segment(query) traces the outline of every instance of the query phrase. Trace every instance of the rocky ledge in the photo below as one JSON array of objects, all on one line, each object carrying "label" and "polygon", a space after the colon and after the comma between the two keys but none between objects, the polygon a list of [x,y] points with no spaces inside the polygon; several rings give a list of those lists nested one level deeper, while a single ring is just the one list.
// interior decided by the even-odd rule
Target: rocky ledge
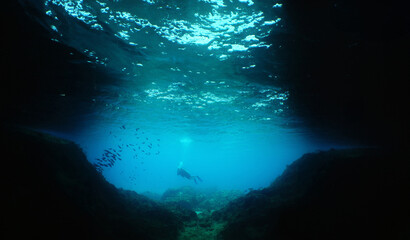
[{"label": "rocky ledge", "polygon": [[226,225],[219,235],[219,239],[315,239],[410,239],[410,196],[409,192],[410,186],[408,155],[372,149],[346,149],[306,154],[287,167],[283,174],[279,177],[266,189],[250,192],[245,196],[235,200],[222,210],[214,213],[213,218],[218,221],[227,221]]},{"label": "rocky ledge", "polygon": [[87,160],[81,149],[75,143],[53,137],[49,135],[25,130],[7,129],[2,129],[3,157],[3,164],[1,180],[2,186],[2,235],[7,239],[39,238],[44,239],[169,239],[176,239],[182,224],[173,213],[151,200],[135,193],[131,199],[128,192],[118,190],[104,179]]}]

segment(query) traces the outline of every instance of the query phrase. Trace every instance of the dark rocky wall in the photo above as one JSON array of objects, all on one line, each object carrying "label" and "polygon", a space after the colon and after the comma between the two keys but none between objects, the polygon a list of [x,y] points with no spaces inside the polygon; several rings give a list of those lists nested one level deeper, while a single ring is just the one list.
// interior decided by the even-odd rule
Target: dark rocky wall
[{"label": "dark rocky wall", "polygon": [[3,45],[1,57],[2,63],[1,67],[2,85],[0,92],[0,107],[3,113],[2,122],[14,123],[32,126],[65,127],[69,126],[74,129],[78,127],[73,124],[72,117],[88,113],[92,107],[93,103],[92,99],[96,97],[100,92],[99,84],[104,83],[116,84],[118,80],[100,67],[95,64],[88,63],[88,58],[83,54],[70,47],[50,40],[50,35],[44,27],[34,18],[40,14],[37,9],[23,8],[18,1],[8,1],[4,3],[5,14],[1,15],[3,37],[2,35]]},{"label": "dark rocky wall", "polygon": [[289,90],[291,107],[310,127],[322,132],[328,131],[330,135],[340,135],[366,143],[386,145],[408,145],[408,91],[407,82],[410,77],[408,64],[410,56],[410,18],[402,1],[377,2],[344,0],[322,0],[316,1],[290,0],[283,3],[283,28],[278,31],[273,31],[269,39],[273,46],[265,57],[272,60],[271,69],[279,72],[280,80],[275,80],[275,84],[280,84]]},{"label": "dark rocky wall", "polygon": [[245,196],[233,201],[225,209],[214,214],[214,219],[229,221],[220,235],[220,239],[233,239],[237,240],[254,239],[350,239],[408,239],[410,235],[410,211],[408,189],[410,189],[409,164],[403,164],[403,154],[389,153],[373,149],[353,149],[351,150],[332,150],[325,152],[306,154],[287,167],[283,174],[274,181],[271,186],[265,189],[251,192]]},{"label": "dark rocky wall", "polygon": [[74,143],[39,133],[23,130],[2,129],[3,156],[7,156],[2,159],[2,212],[1,216],[2,234],[7,239],[18,239],[27,236],[31,238],[56,239],[176,239],[178,230],[183,226],[172,213],[147,198],[135,193],[131,194],[126,191],[119,191],[102,177],[87,160],[80,148]]}]

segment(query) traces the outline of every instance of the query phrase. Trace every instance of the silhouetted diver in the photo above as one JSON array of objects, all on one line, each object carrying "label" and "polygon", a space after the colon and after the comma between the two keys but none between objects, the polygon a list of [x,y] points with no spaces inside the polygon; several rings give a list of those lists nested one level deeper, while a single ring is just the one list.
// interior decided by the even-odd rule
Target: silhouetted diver
[{"label": "silhouetted diver", "polygon": [[183,161],[182,163],[181,161],[177,169],[177,175],[178,175],[182,177],[186,178],[190,180],[194,180],[194,181],[197,185],[197,180],[200,180],[202,183],[202,179],[198,176],[191,176],[188,172],[183,169],[182,168]]}]

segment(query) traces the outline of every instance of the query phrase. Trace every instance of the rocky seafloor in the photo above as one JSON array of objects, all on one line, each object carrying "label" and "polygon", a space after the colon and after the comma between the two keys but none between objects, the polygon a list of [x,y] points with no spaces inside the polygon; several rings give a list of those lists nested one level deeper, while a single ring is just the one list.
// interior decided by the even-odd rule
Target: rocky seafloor
[{"label": "rocky seafloor", "polygon": [[82,151],[75,143],[32,131],[4,127],[2,131],[3,153],[1,181],[3,192],[2,196],[1,233],[3,239],[19,239],[25,236],[58,239],[66,238],[85,239],[287,239],[369,239],[410,239],[409,174],[408,154],[398,153],[376,149],[350,149],[325,151],[307,154],[295,161],[267,188],[248,192],[213,190],[200,190],[190,187],[171,189],[156,198],[150,193],[139,194],[128,190],[118,189],[106,181],[87,160]]}]

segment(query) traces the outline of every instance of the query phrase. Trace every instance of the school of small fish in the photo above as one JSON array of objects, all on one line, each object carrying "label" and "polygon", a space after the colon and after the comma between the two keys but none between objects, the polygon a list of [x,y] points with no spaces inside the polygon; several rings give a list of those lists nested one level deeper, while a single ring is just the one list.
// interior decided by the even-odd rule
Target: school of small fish
[{"label": "school of small fish", "polygon": [[[140,160],[140,164],[144,164],[144,158],[141,156],[159,155],[160,153],[159,149],[160,145],[160,139],[156,139],[153,143],[150,138],[146,137],[145,133],[136,127],[134,135],[136,141],[132,143],[124,143],[122,139],[116,135],[113,134],[111,130],[109,134],[113,136],[119,143],[117,146],[108,148],[104,150],[101,157],[96,159],[95,163],[93,164],[97,171],[101,173],[107,168],[113,167],[117,161],[123,160],[121,154],[125,151],[133,151],[133,158],[136,160]],[[125,125],[120,126],[121,131],[126,131],[127,129]]]}]

